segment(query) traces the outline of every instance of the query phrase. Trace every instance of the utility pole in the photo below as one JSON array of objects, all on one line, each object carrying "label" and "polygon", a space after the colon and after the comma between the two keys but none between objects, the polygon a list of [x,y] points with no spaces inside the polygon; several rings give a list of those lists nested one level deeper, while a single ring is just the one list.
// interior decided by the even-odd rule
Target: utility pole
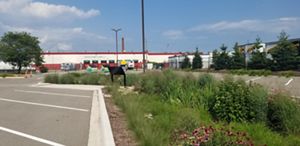
[{"label": "utility pole", "polygon": [[142,41],[143,55],[143,72],[145,73],[146,66],[145,53],[145,37],[144,22],[144,0],[141,0],[141,9],[142,13],[141,11],[142,15]]},{"label": "utility pole", "polygon": [[118,32],[122,30],[123,29],[119,28],[117,29],[113,29],[111,30],[115,32],[116,42],[116,63],[118,67]]}]

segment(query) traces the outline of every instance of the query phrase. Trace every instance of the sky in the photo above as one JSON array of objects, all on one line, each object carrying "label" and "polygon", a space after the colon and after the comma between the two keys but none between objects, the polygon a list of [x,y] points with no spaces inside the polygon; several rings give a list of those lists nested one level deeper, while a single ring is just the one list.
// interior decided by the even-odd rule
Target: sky
[{"label": "sky", "polygon": [[[146,48],[151,52],[192,52],[198,47],[200,51],[207,52],[217,49],[224,43],[230,50],[236,41],[241,44],[254,42],[257,37],[260,37],[263,42],[276,41],[278,36],[281,31],[287,32],[291,38],[300,38],[300,17],[299,0],[145,0],[145,24]],[[44,51],[62,51],[66,52],[83,51],[115,51],[115,33],[110,29],[115,28],[123,29],[119,33],[119,48],[121,48],[121,37],[125,37],[125,47],[127,52],[142,50],[141,27],[141,0],[0,0],[0,36],[3,36],[5,32],[12,31],[16,32],[25,31],[39,38],[40,44]]]}]

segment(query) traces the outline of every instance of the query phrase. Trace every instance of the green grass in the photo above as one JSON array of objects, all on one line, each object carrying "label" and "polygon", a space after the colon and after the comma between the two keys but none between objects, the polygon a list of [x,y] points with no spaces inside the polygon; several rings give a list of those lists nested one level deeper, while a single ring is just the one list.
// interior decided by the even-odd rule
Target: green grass
[{"label": "green grass", "polygon": [[16,75],[17,74],[5,73],[0,73],[0,77],[2,78],[11,77],[15,77]]},{"label": "green grass", "polygon": [[129,121],[129,128],[134,131],[136,136],[140,141],[140,145],[147,146],[162,146],[171,144],[170,138],[172,133],[176,130],[191,130],[197,127],[201,118],[203,124],[212,122],[208,113],[203,110],[197,110],[180,106],[178,105],[174,105],[162,102],[161,101],[159,96],[153,95],[142,94],[138,95],[132,93],[127,95],[123,95],[117,91],[116,92],[116,87],[110,87],[112,91],[113,97],[115,102],[126,114]]},{"label": "green grass", "polygon": [[[237,123],[233,122],[228,125],[222,122],[214,122],[209,113],[204,109],[198,109],[186,107],[184,106],[171,104],[161,101],[160,97],[156,95],[130,93],[125,95],[118,91],[117,92],[118,86],[110,86],[108,88],[115,102],[122,110],[126,115],[129,127],[135,134],[140,146],[164,146],[173,144],[174,133],[181,131],[186,131],[190,132],[194,129],[202,125],[211,125],[218,128],[225,127],[231,127],[233,130],[246,132],[251,138],[255,145],[264,145],[264,144],[272,146],[293,146],[299,144],[300,138],[294,135],[284,136],[271,130],[263,123]],[[152,118],[147,117],[151,114]]]},{"label": "green grass", "polygon": [[[224,86],[209,75],[206,74],[197,78],[190,75],[176,75],[170,70],[162,72],[148,72],[145,74],[131,76],[131,84],[135,86],[138,94],[133,92],[125,95],[117,90],[118,86],[113,85],[108,87],[109,91],[113,96],[115,102],[126,114],[128,121],[129,128],[135,133],[140,145],[147,146],[173,145],[176,138],[176,133],[181,132],[186,132],[191,133],[196,128],[202,125],[225,128],[229,127],[238,131],[244,131],[249,135],[255,145],[294,145],[299,143],[299,131],[289,131],[284,135],[280,132],[273,131],[267,121],[271,118],[267,116],[269,103],[267,99],[269,95],[261,86],[255,85],[247,85],[242,81],[234,81],[229,78],[223,82]],[[240,122],[230,122],[216,121],[208,110],[210,105],[215,99],[215,95],[222,96],[232,96],[236,101],[240,100],[240,96],[247,96],[247,102],[241,102],[249,107],[247,111],[249,113],[247,117],[251,116],[251,120]],[[283,112],[281,109],[279,113],[290,114],[294,116],[282,117],[288,125],[295,124],[290,128],[294,128],[298,126],[297,119],[300,115],[292,114],[293,108],[287,108]],[[233,138],[218,136],[211,142],[206,145],[217,145],[229,141]],[[246,89],[244,94],[239,93],[239,88]],[[287,118],[294,122],[287,123]],[[221,88],[224,91],[220,92]],[[280,107],[287,107],[278,105]]]},{"label": "green grass", "polygon": [[49,74],[45,76],[44,81],[44,82],[48,83],[61,84],[76,84],[95,85],[106,85],[111,84],[110,77],[102,74],[94,73],[68,73],[64,74]]}]

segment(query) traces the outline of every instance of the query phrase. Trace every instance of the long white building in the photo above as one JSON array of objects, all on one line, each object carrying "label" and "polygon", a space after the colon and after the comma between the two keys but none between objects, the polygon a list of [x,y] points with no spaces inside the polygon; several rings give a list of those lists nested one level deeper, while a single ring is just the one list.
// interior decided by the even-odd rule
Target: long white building
[{"label": "long white building", "polygon": [[[76,68],[79,69],[84,69],[87,65],[91,65],[96,66],[100,68],[103,65],[108,64],[112,65],[116,65],[116,61],[118,57],[118,62],[119,62],[123,60],[129,60],[134,61],[135,67],[136,68],[140,68],[142,67],[143,57],[143,53],[141,52],[118,52],[120,53],[112,52],[45,52],[44,54],[43,52],[44,62],[45,60],[44,66],[45,66],[51,70],[59,70],[61,69],[61,65],[67,63],[75,64]],[[183,54],[181,52],[173,53],[156,53],[146,52],[145,54],[145,58],[146,62],[148,62],[163,63],[168,64],[168,58],[171,56]]]}]

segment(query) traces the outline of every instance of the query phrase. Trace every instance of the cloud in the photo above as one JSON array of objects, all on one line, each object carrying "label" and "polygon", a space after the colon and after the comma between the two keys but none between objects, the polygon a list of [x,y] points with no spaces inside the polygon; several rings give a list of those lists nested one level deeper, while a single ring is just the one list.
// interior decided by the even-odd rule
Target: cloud
[{"label": "cloud", "polygon": [[[30,33],[34,36],[38,37],[40,42],[41,47],[45,50],[52,51],[60,50],[64,50],[64,51],[68,50],[81,49],[79,48],[85,45],[88,46],[89,44],[92,45],[98,45],[106,43],[111,43],[112,41],[106,37],[96,34],[88,32],[86,32],[83,28],[79,27],[70,28],[50,27],[52,28],[47,27],[37,28],[37,29],[26,27],[22,27],[12,26],[6,25],[0,22],[0,33],[2,32],[3,33],[8,31],[19,32],[25,31]],[[74,49],[73,46],[77,46]]]},{"label": "cloud", "polygon": [[169,30],[164,32],[161,34],[169,39],[174,39],[175,40],[184,38],[184,32],[180,30]]},{"label": "cloud", "polygon": [[72,44],[64,43],[58,43],[56,47],[55,45],[55,49],[54,47],[52,50],[56,49],[66,51],[72,50],[73,48]]},{"label": "cloud", "polygon": [[168,30],[162,33],[162,35],[168,39],[180,39],[188,37],[191,38],[195,38],[199,40],[202,39],[206,39],[207,37],[202,35],[209,35],[217,33],[226,32],[226,35],[233,34],[237,35],[237,33],[250,34],[254,32],[258,34],[270,34],[272,35],[277,34],[284,30],[284,31],[288,32],[297,33],[299,34],[300,30],[300,17],[280,17],[282,18],[272,19],[264,19],[266,20],[258,19],[249,19],[237,21],[222,21],[210,24],[204,24],[196,26],[186,29],[181,29],[175,30],[177,29]]},{"label": "cloud", "polygon": [[251,20],[231,21],[233,22],[227,21],[223,21],[211,24],[207,24],[201,25],[188,29],[187,31],[192,32],[204,32],[202,31],[211,32],[232,31],[251,31],[260,32],[277,33],[283,30],[288,31],[295,30],[299,30],[300,20],[300,18],[296,17],[282,17],[284,18],[273,19],[263,20],[255,19]]},{"label": "cloud", "polygon": [[99,10],[92,9],[85,11],[78,8],[74,6],[60,5],[51,4],[43,2],[35,2],[32,0],[0,0],[0,15],[11,16],[16,17],[20,19],[30,18],[41,19],[45,20],[46,19],[57,19],[61,18],[66,19],[77,19],[75,18],[81,19],[88,18],[96,16],[100,14]]},{"label": "cloud", "polygon": [[44,2],[40,2],[36,0],[0,0],[0,34],[10,31],[17,32],[29,32],[34,36],[39,37],[40,45],[44,50],[53,51],[61,50],[65,51],[70,50],[79,50],[91,48],[95,50],[95,46],[99,46],[102,44],[106,44],[112,42],[112,41],[104,36],[100,35],[90,32],[85,31],[85,29],[81,27],[74,27],[73,22],[76,21],[77,22],[83,19],[89,19],[98,15],[100,15],[100,11],[93,9],[84,10],[74,6],[65,5],[57,4],[52,4]]},{"label": "cloud", "polygon": [[100,12],[98,10],[92,9],[85,11],[79,9],[73,6],[57,5],[50,4],[46,3],[38,2],[30,2],[29,4],[24,6],[24,8],[22,8],[21,12],[28,15],[40,18],[53,18],[64,15],[68,15],[79,18],[87,18],[99,15]]}]

